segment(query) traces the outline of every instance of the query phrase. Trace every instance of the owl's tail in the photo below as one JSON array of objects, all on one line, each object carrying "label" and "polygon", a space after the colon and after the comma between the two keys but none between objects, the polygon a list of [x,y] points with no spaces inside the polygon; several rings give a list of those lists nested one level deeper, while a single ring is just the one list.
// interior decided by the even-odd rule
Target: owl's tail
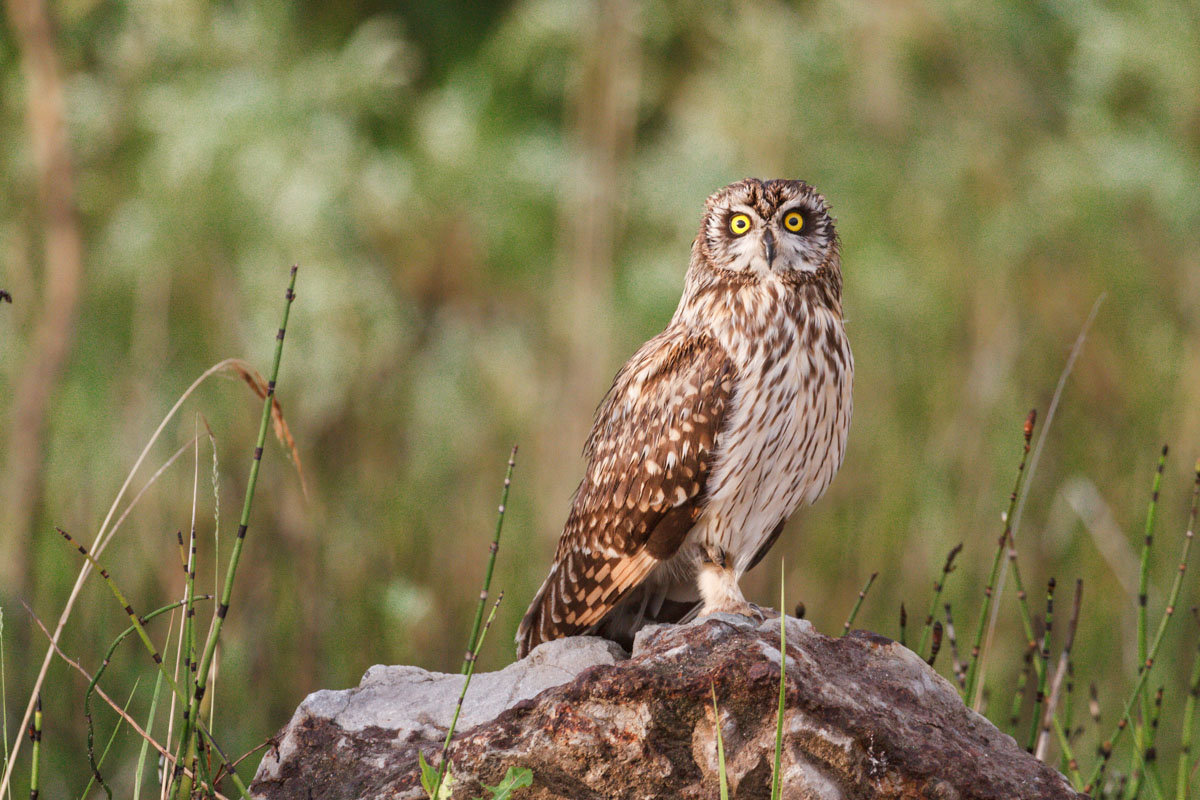
[{"label": "owl's tail", "polygon": [[555,577],[555,571],[552,571],[547,577],[533,599],[519,626],[515,639],[517,648],[517,659],[524,658],[535,646],[556,637],[544,629],[543,619],[547,617],[545,608],[548,590]]},{"label": "owl's tail", "polygon": [[[569,554],[565,568],[557,560],[546,579],[533,599],[517,631],[516,640],[518,658],[523,658],[538,645],[554,639],[583,634],[593,634],[615,641],[628,651],[632,646],[634,634],[645,625],[653,623],[675,623],[694,614],[699,605],[698,599],[692,599],[687,591],[675,593],[683,595],[677,599],[667,599],[669,587],[665,585],[643,585],[639,582],[633,588],[597,602],[587,605],[582,592],[567,579],[575,570]],[[639,559],[649,561],[650,556],[642,555]],[[690,577],[685,583],[690,587],[692,583]]]}]

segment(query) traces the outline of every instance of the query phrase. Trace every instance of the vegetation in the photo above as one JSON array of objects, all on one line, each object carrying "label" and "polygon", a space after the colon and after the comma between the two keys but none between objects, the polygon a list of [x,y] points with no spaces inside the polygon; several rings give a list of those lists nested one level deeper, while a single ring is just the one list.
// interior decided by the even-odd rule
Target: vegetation
[{"label": "vegetation", "polygon": [[[47,644],[35,621],[58,620],[81,568],[54,526],[85,542],[120,522],[102,559],[139,613],[175,602],[187,592],[176,532],[196,530],[194,601],[220,592],[236,536],[221,509],[247,489],[240,461],[256,439],[258,402],[239,385],[204,380],[139,461],[161,418],[200,373],[234,355],[267,372],[286,264],[304,264],[280,395],[304,474],[284,465],[291,449],[269,441],[231,612],[224,624],[202,715],[231,759],[265,743],[310,690],[353,685],[372,662],[458,668],[492,531],[498,465],[514,440],[525,454],[493,580],[507,595],[478,668],[491,670],[512,658],[507,643],[547,567],[575,480],[591,413],[616,369],[672,313],[704,196],[744,175],[805,177],[831,199],[843,241],[849,331],[856,356],[856,410],[846,462],[828,494],[780,539],[787,590],[821,631],[839,633],[869,574],[879,572],[853,624],[893,634],[901,602],[915,610],[909,644],[953,646],[949,603],[971,642],[999,531],[1010,522],[1029,598],[1056,577],[1060,591],[1082,578],[1084,598],[1057,709],[1066,736],[1084,724],[1083,779],[1092,768],[1091,743],[1115,731],[1132,696],[1132,719],[1105,774],[1147,797],[1196,772],[1177,757],[1193,740],[1196,624],[1178,612],[1145,679],[1138,675],[1173,593],[1180,613],[1200,602],[1192,569],[1175,591],[1177,563],[1161,549],[1185,524],[1200,427],[1200,25],[1193,9],[1137,0],[1117,5],[915,3],[867,9],[851,3],[568,2],[349,4],[68,3],[54,5],[49,29],[23,23],[36,0],[8,0],[0,30],[0,291],[0,694],[5,746],[11,749]],[[1005,725],[1032,639],[1017,741],[1028,739],[1039,685],[1049,706],[1069,615],[1056,608],[1046,653],[1042,609],[1013,610],[1015,570],[1000,561],[1007,587],[988,619],[972,700]],[[79,796],[92,776],[82,703],[89,683],[57,656],[46,674],[37,784],[44,797]],[[180,712],[143,651],[129,643],[114,650],[98,688],[159,732]],[[91,676],[128,623],[101,580],[85,581],[58,645]],[[130,797],[155,758],[128,724],[109,705],[92,708],[96,761],[116,794]],[[1018,506],[1004,516],[1017,409],[1052,406],[1058,414],[1042,425]],[[68,174],[53,170],[53,93],[28,88],[47,62],[57,69]],[[1162,441],[1170,443],[1153,527],[1142,512]],[[749,598],[767,605],[780,587],[765,568],[746,581]],[[148,624],[158,649],[182,639],[168,612]],[[961,541],[952,576],[931,604],[935,571]],[[11,790],[28,787],[33,743],[25,739]],[[138,503],[124,520],[104,516],[117,495]],[[1160,775],[1135,781],[1152,741]],[[1069,353],[1102,295],[1086,340]],[[938,665],[957,681],[953,652]]]}]

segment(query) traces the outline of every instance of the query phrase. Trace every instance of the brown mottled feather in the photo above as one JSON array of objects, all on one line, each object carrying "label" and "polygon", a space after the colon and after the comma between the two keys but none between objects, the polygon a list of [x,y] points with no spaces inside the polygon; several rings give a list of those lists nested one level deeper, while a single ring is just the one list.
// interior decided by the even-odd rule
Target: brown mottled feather
[{"label": "brown mottled feather", "polygon": [[542,641],[583,632],[600,621],[630,590],[642,582],[654,567],[674,555],[700,513],[715,446],[729,406],[734,375],[727,353],[708,335],[687,337],[671,329],[646,343],[622,369],[597,413],[595,425],[584,449],[587,468],[574,500],[555,558],[555,564],[523,620],[517,637],[520,657]]}]

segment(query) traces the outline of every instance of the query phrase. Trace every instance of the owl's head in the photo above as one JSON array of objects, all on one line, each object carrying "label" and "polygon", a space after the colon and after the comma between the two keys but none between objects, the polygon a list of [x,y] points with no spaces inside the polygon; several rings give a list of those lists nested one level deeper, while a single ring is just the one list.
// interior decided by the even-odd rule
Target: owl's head
[{"label": "owl's head", "polygon": [[824,197],[805,182],[794,180],[762,180],[749,178],[721,189],[709,196],[694,251],[704,265],[739,279],[752,279],[773,273],[786,281],[808,281],[828,273],[840,280],[837,234]]}]

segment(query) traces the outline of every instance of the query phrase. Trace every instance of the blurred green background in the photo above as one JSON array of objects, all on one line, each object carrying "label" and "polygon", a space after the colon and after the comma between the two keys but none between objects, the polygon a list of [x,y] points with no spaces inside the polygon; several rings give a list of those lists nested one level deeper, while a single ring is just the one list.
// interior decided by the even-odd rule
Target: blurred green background
[{"label": "blurred green background", "polygon": [[[1150,605],[1156,619],[1178,556],[1200,430],[1200,12],[1185,2],[654,2],[242,2],[70,0],[50,5],[82,251],[77,303],[54,309],[75,327],[44,398],[45,430],[17,432],[13,401],[44,355],[33,332],[48,315],[45,238],[24,46],[12,16],[30,0],[9,0],[0,34],[0,284],[14,299],[0,307],[1,574],[10,739],[46,645],[19,601],[53,623],[81,564],[52,530],[58,524],[90,541],[143,445],[177,396],[212,362],[239,355],[267,371],[289,264],[302,264],[278,390],[311,488],[307,500],[281,446],[269,446],[222,650],[216,690],[217,730],[233,753],[273,735],[308,691],[349,686],[378,661],[456,671],[484,567],[509,446],[521,446],[494,586],[507,596],[482,658],[487,670],[511,661],[516,624],[545,573],[577,479],[591,414],[620,364],[673,313],[705,195],[744,176],[805,178],[830,199],[843,241],[846,315],[857,364],[854,419],[845,464],[827,496],[799,517],[746,587],[751,600],[774,606],[783,555],[787,591],[822,631],[837,632],[866,576],[881,571],[857,623],[895,637],[900,602],[918,623],[947,550],[966,543],[947,590],[963,641],[972,634],[1030,408],[1046,409],[1071,347],[1097,297],[1106,295],[1050,428],[1018,536],[1030,594],[1056,575],[1064,608],[1075,576],[1085,579],[1076,692],[1097,681],[1108,729],[1133,677],[1137,553],[1157,450],[1170,442]],[[140,611],[167,603],[182,591],[174,533],[190,525],[194,459],[189,452],[149,491],[117,535],[106,562]],[[132,484],[135,491],[205,417],[216,435],[222,559],[235,531],[260,405],[240,382],[214,379],[190,401]],[[46,687],[47,796],[76,796],[87,778],[80,677],[56,661]],[[63,647],[92,670],[125,620],[101,583],[91,580],[64,634]],[[1007,709],[1023,644],[1010,588],[988,677],[992,702]],[[1185,614],[1161,661],[1169,708],[1180,705],[1197,631]],[[213,575],[212,455],[206,440],[199,457],[201,576]],[[123,699],[149,663],[132,642],[119,653],[106,684]],[[123,737],[106,771],[127,786],[137,741]],[[1164,742],[1177,733],[1177,715],[1164,715]],[[1200,599],[1189,576],[1181,608]],[[147,706],[145,676],[134,708]]]}]

